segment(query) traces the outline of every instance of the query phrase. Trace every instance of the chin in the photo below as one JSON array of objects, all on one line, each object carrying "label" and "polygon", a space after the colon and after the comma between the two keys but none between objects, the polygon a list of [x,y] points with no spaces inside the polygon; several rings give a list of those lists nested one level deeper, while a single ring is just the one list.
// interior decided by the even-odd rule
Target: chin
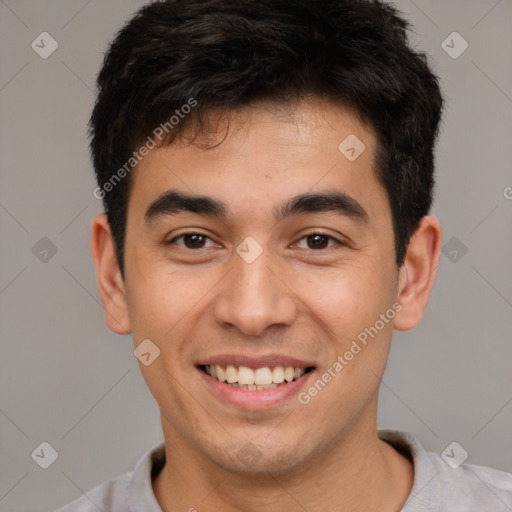
[{"label": "chin", "polygon": [[242,475],[264,476],[268,479],[268,473],[277,475],[291,473],[303,464],[307,456],[304,452],[305,445],[297,439],[286,435],[273,436],[271,431],[267,430],[264,434],[239,438],[230,438],[225,447],[214,446],[210,444],[205,448],[212,462],[227,471]]}]

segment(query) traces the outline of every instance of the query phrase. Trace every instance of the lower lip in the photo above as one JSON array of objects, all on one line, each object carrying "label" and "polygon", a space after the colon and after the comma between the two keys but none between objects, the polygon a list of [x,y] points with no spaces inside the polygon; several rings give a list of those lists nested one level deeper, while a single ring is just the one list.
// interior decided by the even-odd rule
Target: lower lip
[{"label": "lower lip", "polygon": [[224,382],[220,382],[197,367],[197,370],[203,380],[215,395],[223,401],[241,409],[252,410],[260,410],[280,406],[293,397],[303,388],[315,372],[315,369],[305,374],[300,378],[289,383],[282,384],[275,388],[259,390],[247,390],[235,388]]}]

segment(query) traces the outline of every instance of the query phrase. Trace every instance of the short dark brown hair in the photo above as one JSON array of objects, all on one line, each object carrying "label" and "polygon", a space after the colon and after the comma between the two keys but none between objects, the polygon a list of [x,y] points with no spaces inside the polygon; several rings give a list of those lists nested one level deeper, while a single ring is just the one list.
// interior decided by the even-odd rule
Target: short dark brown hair
[{"label": "short dark brown hair", "polygon": [[376,172],[388,195],[393,221],[397,265],[402,266],[409,240],[420,220],[430,210],[434,183],[434,149],[443,103],[438,81],[428,64],[426,55],[409,48],[407,36],[408,23],[395,8],[381,1],[353,0],[166,0],[147,4],[121,29],[111,44],[97,80],[98,94],[90,123],[91,149],[98,187],[113,234],[118,262],[123,273],[124,244],[131,169],[137,162],[134,153],[160,126],[167,127],[160,143],[169,144],[194,124],[201,131],[212,109],[231,110],[263,99],[282,104],[313,95],[329,99],[353,108],[362,120],[372,127],[377,136]]}]

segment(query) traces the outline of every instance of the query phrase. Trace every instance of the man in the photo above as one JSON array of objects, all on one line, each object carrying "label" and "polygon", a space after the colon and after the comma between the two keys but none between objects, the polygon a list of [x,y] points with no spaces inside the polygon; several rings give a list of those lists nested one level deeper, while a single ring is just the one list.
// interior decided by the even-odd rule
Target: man
[{"label": "man", "polygon": [[91,120],[91,147],[98,184],[95,195],[103,200],[106,213],[95,217],[92,228],[92,250],[107,326],[118,334],[132,334],[142,373],[160,409],[165,443],[150,450],[132,472],[105,483],[59,511],[319,511],[504,511],[512,509],[512,475],[468,464],[452,469],[436,454],[427,454],[413,436],[401,431],[377,431],[377,399],[394,329],[407,331],[419,324],[433,285],[441,248],[441,226],[431,214],[435,144],[442,107],[440,89],[425,56],[408,48],[406,23],[389,4],[357,0],[170,0],[147,5],[120,31],[110,48],[98,78],[98,97]]}]

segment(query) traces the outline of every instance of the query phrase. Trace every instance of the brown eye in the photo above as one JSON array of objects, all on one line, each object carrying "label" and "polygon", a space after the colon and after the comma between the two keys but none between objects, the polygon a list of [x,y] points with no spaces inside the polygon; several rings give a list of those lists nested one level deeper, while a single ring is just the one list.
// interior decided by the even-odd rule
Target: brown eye
[{"label": "brown eye", "polygon": [[199,233],[186,233],[178,236],[169,241],[168,244],[169,245],[176,243],[177,240],[183,240],[184,245],[176,244],[187,249],[203,249],[206,241],[210,238],[206,236]]},{"label": "brown eye", "polygon": [[[306,239],[306,249],[316,250],[320,250],[329,248],[335,245],[344,245],[339,241],[329,235],[321,233],[311,233],[301,238],[301,241]],[[334,242],[334,244],[329,245],[330,240]]]},{"label": "brown eye", "polygon": [[310,235],[307,237],[309,248],[316,249],[323,249],[327,247],[329,241],[329,237],[319,234],[315,234],[317,235]]}]

